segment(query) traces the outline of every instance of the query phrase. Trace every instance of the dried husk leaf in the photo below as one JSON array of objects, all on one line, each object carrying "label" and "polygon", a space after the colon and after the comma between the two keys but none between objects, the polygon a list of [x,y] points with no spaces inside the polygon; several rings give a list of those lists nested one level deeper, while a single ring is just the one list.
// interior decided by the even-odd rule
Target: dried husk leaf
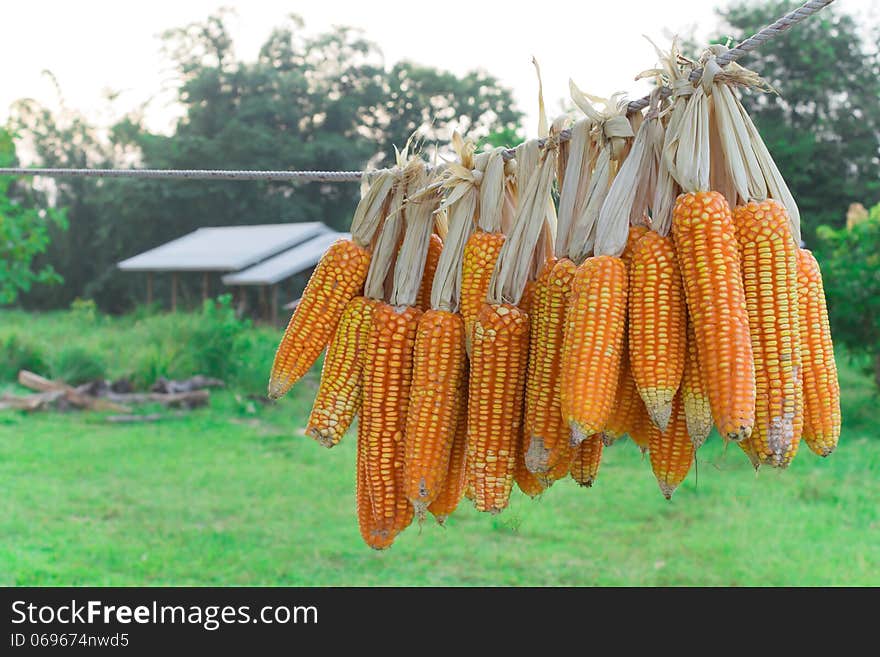
[{"label": "dried husk leaf", "polygon": [[407,196],[404,208],[406,223],[406,229],[394,269],[393,289],[388,303],[396,307],[413,306],[417,299],[433,226],[433,215],[441,199],[435,188],[427,189],[431,182],[423,162],[418,162],[418,166],[411,169],[407,176]]},{"label": "dried husk leaf", "polygon": [[[431,308],[455,313],[459,310],[461,282],[462,260],[465,244],[475,228],[475,219],[479,210],[479,186],[483,178],[483,170],[488,162],[488,157],[467,158],[464,150],[458,150],[462,157],[461,169],[467,174],[460,177],[448,172],[444,184],[447,194],[441,204],[441,210],[449,213],[449,227],[437,266],[431,292]],[[469,163],[473,166],[473,170],[465,170],[464,165]]]},{"label": "dried husk leaf", "polygon": [[677,125],[670,125],[667,129],[663,155],[667,169],[684,192],[710,191],[709,175],[710,171],[709,106],[709,100],[704,89],[699,86],[687,99],[684,110]]},{"label": "dried husk leaf", "polygon": [[502,231],[502,218],[506,185],[505,162],[503,156],[504,148],[497,148],[489,152],[488,158],[480,187],[480,210],[478,227],[485,232],[493,233]]},{"label": "dried husk leaf", "polygon": [[[522,178],[528,179],[527,185],[520,194],[513,225],[501,249],[489,286],[487,302],[497,304],[504,303],[519,304],[533,261],[533,252],[537,245],[538,238],[546,220],[547,202],[550,197],[555,173],[558,135],[553,129],[538,160],[536,170],[526,172],[521,161],[518,168],[522,175],[518,179],[518,189],[523,190]],[[532,161],[531,153],[537,146],[537,139],[522,145],[522,155],[525,162]]]},{"label": "dried husk leaf", "polygon": [[599,213],[594,254],[598,256],[603,255],[619,256],[626,245],[632,219],[643,221],[647,213],[649,200],[653,195],[659,158],[659,145],[663,140],[663,129],[659,117],[643,121],[633,142],[629,155],[623,162],[612,184]]},{"label": "dried husk leaf", "polygon": [[401,174],[395,182],[387,209],[387,213],[375,244],[364,288],[364,293],[366,297],[378,300],[385,300],[385,283],[397,253],[397,247],[403,232],[404,220],[403,206],[406,193],[406,184]]},{"label": "dried husk leaf", "polygon": [[367,248],[373,240],[383,217],[383,210],[386,206],[388,198],[392,191],[397,174],[392,170],[381,172],[374,176],[366,190],[362,190],[362,197],[357,206],[351,222],[351,228],[352,240],[360,246]]},{"label": "dried husk leaf", "polygon": [[571,127],[571,138],[565,144],[569,151],[564,174],[561,180],[557,224],[557,237],[555,245],[555,252],[561,254],[567,253],[570,234],[576,217],[582,213],[590,180],[591,139],[590,134],[594,123],[588,118],[583,118]]}]

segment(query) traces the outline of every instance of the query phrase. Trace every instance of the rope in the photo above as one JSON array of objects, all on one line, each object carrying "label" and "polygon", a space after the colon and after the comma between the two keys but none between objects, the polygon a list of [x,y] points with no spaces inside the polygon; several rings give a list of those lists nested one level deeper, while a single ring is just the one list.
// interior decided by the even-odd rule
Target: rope
[{"label": "rope", "polygon": [[[0,175],[64,177],[89,177],[222,180],[308,181],[323,182],[359,182],[367,172],[359,171],[260,171],[238,170],[169,170],[147,169],[73,169],[51,168],[0,168]],[[721,67],[739,59],[744,55],[811,16],[835,0],[810,0],[803,5],[785,15],[721,55],[716,60]],[[633,113],[649,106],[650,95],[628,103],[627,112]],[[571,139],[571,131],[565,128],[558,136],[559,142]],[[702,69],[694,69],[688,78],[692,82],[702,77]],[[504,151],[504,157],[507,161],[515,156],[516,147]],[[669,87],[661,87],[660,96],[664,99],[673,93]],[[543,147],[545,139],[538,142]],[[379,170],[368,173],[378,173],[385,170]]]},{"label": "rope", "polygon": [[163,169],[87,169],[47,168],[0,168],[0,175],[44,176],[53,177],[82,177],[180,179],[213,180],[250,180],[289,181],[298,180],[324,182],[358,182],[366,172],[358,171],[282,171],[224,170],[185,170]]}]

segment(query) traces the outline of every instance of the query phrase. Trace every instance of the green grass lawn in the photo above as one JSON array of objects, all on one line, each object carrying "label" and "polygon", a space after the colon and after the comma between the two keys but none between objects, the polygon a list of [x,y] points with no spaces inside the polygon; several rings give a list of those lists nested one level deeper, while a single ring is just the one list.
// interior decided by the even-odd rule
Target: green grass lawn
[{"label": "green grass lawn", "polygon": [[756,475],[735,445],[725,453],[716,435],[700,452],[697,467],[669,503],[661,495],[648,465],[629,441],[606,450],[598,480],[593,489],[582,489],[566,479],[535,501],[515,492],[510,508],[497,517],[476,513],[466,500],[444,529],[431,522],[409,528],[388,551],[376,552],[364,546],[359,536],[354,509],[354,435],[330,451],[300,434],[318,380],[315,371],[276,406],[262,408],[227,391],[215,395],[210,408],[155,424],[108,426],[99,415],[82,413],[26,415],[0,411],[0,585],[880,585],[880,432],[875,421],[880,404],[869,380],[841,359],[841,382],[844,393],[844,431],[839,450],[826,460],[816,457],[804,446],[788,472],[764,470]]}]

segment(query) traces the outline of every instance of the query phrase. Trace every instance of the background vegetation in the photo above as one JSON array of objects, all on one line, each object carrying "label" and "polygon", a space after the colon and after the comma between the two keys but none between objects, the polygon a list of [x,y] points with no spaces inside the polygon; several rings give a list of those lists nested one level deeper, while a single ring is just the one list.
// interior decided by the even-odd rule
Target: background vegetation
[{"label": "background vegetation", "polygon": [[[662,499],[648,465],[629,442],[607,450],[596,487],[588,491],[562,481],[535,502],[515,493],[511,508],[496,518],[480,515],[465,502],[444,530],[431,523],[408,530],[388,553],[371,552],[359,539],[354,509],[354,438],[329,452],[301,434],[318,381],[318,366],[279,404],[264,404],[265,384],[279,331],[236,318],[227,297],[209,302],[198,312],[167,314],[137,305],[142,281],[118,275],[114,262],[200,226],[321,219],[344,229],[358,190],[348,186],[246,184],[136,180],[65,180],[43,195],[21,181],[0,181],[0,304],[19,300],[21,309],[0,311],[0,392],[19,392],[13,381],[21,368],[74,382],[100,377],[127,378],[143,389],[160,377],[180,378],[200,373],[227,380],[227,390],[213,393],[210,407],[148,425],[110,426],[99,413],[0,413],[0,478],[4,507],[0,522],[0,585],[381,584],[880,585],[880,434],[875,423],[879,396],[869,374],[875,366],[880,383],[880,150],[878,36],[834,6],[751,56],[745,64],[768,76],[782,96],[747,96],[746,102],[802,208],[805,238],[823,267],[840,369],[844,425],[840,448],[831,458],[819,460],[805,446],[788,472],[754,471],[736,447],[724,451],[716,435],[699,453],[698,467],[669,504]],[[289,168],[345,169],[378,164],[418,126],[429,125],[428,139],[445,137],[460,115],[474,117],[473,135],[493,144],[518,142],[520,117],[507,91],[485,72],[459,77],[406,62],[387,67],[377,46],[350,29],[312,36],[296,18],[272,32],[255,63],[238,60],[221,15],[166,34],[168,56],[177,66],[184,116],[170,137],[148,133],[136,112],[112,127],[108,139],[73,110],[53,113],[26,101],[17,106],[8,132],[0,132],[0,162],[17,161],[10,134],[47,166],[106,166],[278,168],[280,152]],[[795,3],[735,4],[720,12],[719,35],[736,39],[769,22]],[[873,205],[872,218],[849,228],[843,226],[848,204]]]},{"label": "background vegetation", "polygon": [[[478,513],[465,501],[443,529],[432,522],[409,528],[388,552],[376,553],[362,544],[357,528],[354,497],[354,434],[330,451],[301,434],[319,380],[317,367],[280,402],[267,407],[236,389],[212,393],[211,407],[151,425],[107,425],[98,413],[0,414],[0,475],[4,509],[0,516],[0,585],[756,585],[880,585],[880,437],[875,420],[878,400],[870,380],[840,353],[844,430],[839,449],[828,459],[819,459],[804,446],[788,471],[754,470],[736,446],[724,451],[716,434],[699,453],[698,466],[669,503],[663,499],[648,464],[628,440],[607,449],[595,488],[583,489],[564,479],[534,502],[515,491],[510,508],[496,517]],[[90,317],[80,312],[50,313],[39,316],[0,312],[0,336],[28,333],[39,346],[63,342],[103,355],[110,376],[129,372],[129,359],[139,363],[159,344],[188,341],[194,329],[223,333],[198,316]],[[276,332],[250,328],[240,336],[259,346],[242,366],[263,392],[268,361],[264,349],[275,349]],[[45,351],[50,363],[63,346]]]}]

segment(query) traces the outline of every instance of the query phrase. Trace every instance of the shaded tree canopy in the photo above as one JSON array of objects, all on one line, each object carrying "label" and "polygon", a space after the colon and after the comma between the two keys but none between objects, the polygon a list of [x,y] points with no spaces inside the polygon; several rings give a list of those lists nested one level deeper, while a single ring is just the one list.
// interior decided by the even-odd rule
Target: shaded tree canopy
[{"label": "shaded tree canopy", "polygon": [[[355,30],[341,27],[319,35],[309,34],[296,16],[272,31],[254,61],[238,60],[222,12],[204,21],[164,33],[165,50],[181,80],[176,94],[184,112],[170,137],[149,132],[135,113],[111,127],[108,139],[75,112],[54,113],[25,100],[15,106],[12,121],[42,165],[63,167],[131,165],[160,168],[305,169],[347,170],[388,164],[395,145],[402,146],[416,129],[426,142],[449,139],[454,128],[480,139],[492,133],[517,135],[521,117],[508,90],[481,70],[461,76],[404,61],[386,68],[380,48]],[[322,220],[339,229],[346,229],[358,195],[358,185],[254,182],[58,179],[57,204],[68,209],[70,232],[54,231],[45,262],[52,263],[64,278],[64,285],[32,293],[24,299],[29,306],[52,307],[66,305],[77,296],[93,297],[106,309],[120,311],[130,306],[143,283],[114,271],[115,262],[201,226]]]},{"label": "shaded tree canopy", "polygon": [[[854,201],[872,205],[880,200],[880,31],[875,26],[873,34],[854,17],[832,4],[787,32],[766,42],[742,60],[743,64],[761,74],[779,91],[779,95],[746,93],[743,100],[793,193],[801,211],[805,241],[814,243],[816,228],[822,224],[843,225],[847,206]],[[738,42],[802,3],[776,0],[759,4],[737,3],[720,10],[722,36],[730,36]]]}]

